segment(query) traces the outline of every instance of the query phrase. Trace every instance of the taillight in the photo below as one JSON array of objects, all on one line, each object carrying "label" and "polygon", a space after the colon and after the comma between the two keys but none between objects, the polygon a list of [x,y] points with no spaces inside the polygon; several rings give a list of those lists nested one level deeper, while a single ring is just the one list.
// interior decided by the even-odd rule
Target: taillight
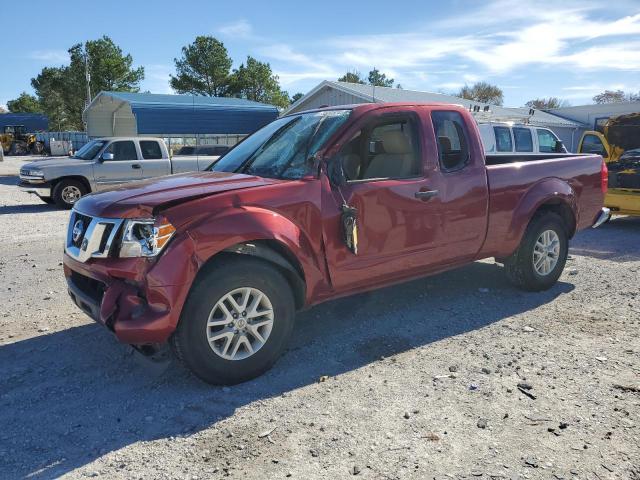
[{"label": "taillight", "polygon": [[605,194],[606,194],[608,187],[608,168],[605,161],[603,159],[601,169],[601,189],[604,195]]}]

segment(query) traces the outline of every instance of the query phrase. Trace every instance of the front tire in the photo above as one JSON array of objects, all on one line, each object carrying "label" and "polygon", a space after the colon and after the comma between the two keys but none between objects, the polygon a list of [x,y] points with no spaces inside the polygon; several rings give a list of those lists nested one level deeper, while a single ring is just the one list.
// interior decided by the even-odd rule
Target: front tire
[{"label": "front tire", "polygon": [[79,181],[71,179],[63,179],[58,182],[53,190],[53,200],[58,207],[66,209],[71,209],[76,202],[83,196],[87,194],[87,188]]},{"label": "front tire", "polygon": [[293,329],[295,312],[294,300],[291,288],[282,274],[274,267],[260,259],[243,258],[239,259],[226,259],[201,274],[192,288],[182,313],[179,325],[171,340],[176,354],[196,376],[208,383],[230,385],[239,383],[255,378],[271,368],[285,349]]},{"label": "front tire", "polygon": [[568,252],[568,238],[566,226],[560,216],[551,212],[547,212],[534,217],[528,226],[519,247],[504,263],[507,276],[512,283],[523,290],[532,291],[541,291],[549,289],[556,283],[564,268]]}]

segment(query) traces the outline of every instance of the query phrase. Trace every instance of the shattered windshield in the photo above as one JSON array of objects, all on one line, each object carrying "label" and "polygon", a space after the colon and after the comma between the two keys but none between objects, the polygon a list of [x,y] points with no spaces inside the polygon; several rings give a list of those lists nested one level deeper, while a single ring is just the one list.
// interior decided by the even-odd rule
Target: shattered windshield
[{"label": "shattered windshield", "polygon": [[327,110],[329,111],[314,112],[281,118],[262,128],[230,151],[219,161],[212,166],[212,171],[237,172],[271,178],[297,179],[309,174],[310,158],[320,149],[329,138],[348,117],[351,110]]},{"label": "shattered windshield", "polygon": [[86,144],[75,153],[71,158],[75,158],[85,160],[90,160],[94,159],[97,154],[106,143],[106,141],[102,140],[95,140]]}]

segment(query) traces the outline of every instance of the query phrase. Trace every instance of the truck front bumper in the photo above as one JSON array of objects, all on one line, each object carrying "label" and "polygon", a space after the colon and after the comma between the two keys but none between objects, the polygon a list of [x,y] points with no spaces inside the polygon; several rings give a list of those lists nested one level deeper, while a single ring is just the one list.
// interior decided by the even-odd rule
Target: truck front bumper
[{"label": "truck front bumper", "polygon": [[604,223],[610,218],[611,214],[611,212],[609,208],[605,207],[603,207],[600,212],[591,228],[596,228],[603,224]]},{"label": "truck front bumper", "polygon": [[190,286],[190,282],[173,285],[158,285],[147,270],[146,259],[124,259],[113,264],[90,261],[86,263],[79,262],[65,253],[63,259],[64,272],[68,287],[68,293],[75,304],[96,322],[105,326],[114,333],[118,340],[124,343],[135,345],[143,345],[158,344],[166,342],[177,326],[180,314]]},{"label": "truck front bumper", "polygon": [[33,184],[22,181],[21,180],[18,184],[19,189],[25,192],[29,193],[33,193],[41,197],[51,197],[51,186],[47,183]]}]

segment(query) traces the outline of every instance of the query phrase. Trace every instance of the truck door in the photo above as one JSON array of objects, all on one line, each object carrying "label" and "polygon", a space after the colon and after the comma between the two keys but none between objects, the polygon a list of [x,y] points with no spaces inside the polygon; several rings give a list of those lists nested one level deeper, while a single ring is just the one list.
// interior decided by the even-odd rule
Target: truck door
[{"label": "truck door", "polygon": [[157,140],[140,140],[139,142],[142,161],[140,162],[142,166],[142,178],[152,178],[171,174],[171,166],[169,158],[163,158],[163,150]]},{"label": "truck door", "polygon": [[486,169],[484,155],[473,119],[469,116],[465,117],[457,110],[433,110],[429,114],[435,136],[433,153],[433,162],[429,162],[430,168],[428,175],[430,187],[438,191],[437,204],[437,213],[440,230],[438,255],[441,262],[448,263],[464,263],[475,259],[485,240],[488,221],[489,195]]},{"label": "truck door", "polygon": [[138,157],[136,146],[134,140],[119,140],[111,142],[107,148],[103,151],[99,162],[94,165],[94,175],[98,190],[103,190],[112,186],[123,183],[142,179],[142,167]]},{"label": "truck door", "polygon": [[609,158],[609,145],[605,137],[601,133],[593,131],[586,131],[583,135],[580,141],[578,149],[578,153],[600,154],[607,162]]},{"label": "truck door", "polygon": [[[340,162],[346,179],[342,186],[332,188],[330,197],[323,201],[323,210],[336,207],[335,216],[325,217],[325,237],[329,251],[337,252],[328,259],[334,286],[354,286],[393,279],[437,260],[432,250],[437,241],[438,231],[435,196],[425,175],[424,162],[425,154],[422,122],[416,112],[395,112],[367,115],[366,122],[353,128],[339,152],[331,161]],[[341,230],[340,207],[343,203],[357,210],[357,256],[350,252],[345,246]]]}]

